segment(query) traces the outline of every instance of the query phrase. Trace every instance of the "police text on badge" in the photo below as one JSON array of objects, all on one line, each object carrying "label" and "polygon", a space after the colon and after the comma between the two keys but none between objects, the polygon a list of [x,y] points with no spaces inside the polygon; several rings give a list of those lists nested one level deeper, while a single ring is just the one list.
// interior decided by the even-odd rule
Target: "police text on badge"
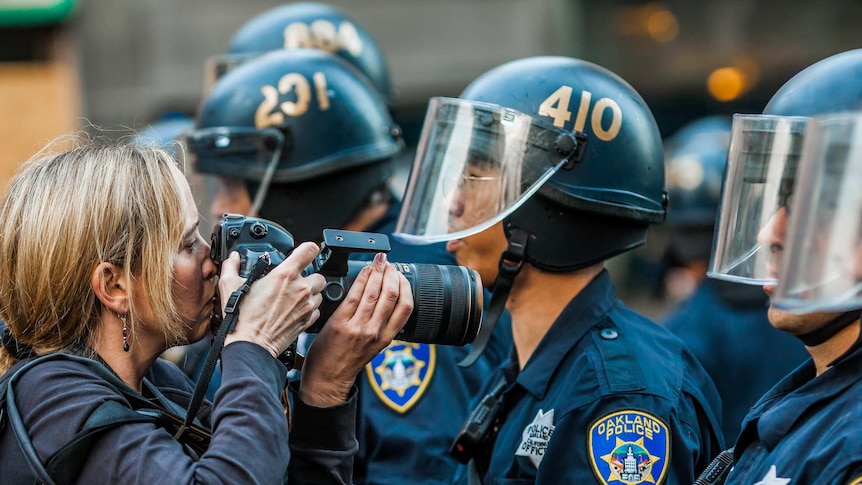
[{"label": "police text on badge", "polygon": [[654,434],[661,433],[663,426],[657,421],[644,416],[638,415],[634,416],[626,414],[627,415],[618,415],[599,423],[596,430],[598,434],[604,435],[606,439],[612,436],[632,433],[650,439],[654,439]]},{"label": "police text on badge", "polygon": [[535,467],[538,467],[543,458],[550,439],[553,434],[555,428],[553,424],[554,414],[554,410],[552,409],[545,413],[540,409],[537,414],[532,423],[525,427],[522,433],[522,440],[517,449],[514,455],[528,457]]}]

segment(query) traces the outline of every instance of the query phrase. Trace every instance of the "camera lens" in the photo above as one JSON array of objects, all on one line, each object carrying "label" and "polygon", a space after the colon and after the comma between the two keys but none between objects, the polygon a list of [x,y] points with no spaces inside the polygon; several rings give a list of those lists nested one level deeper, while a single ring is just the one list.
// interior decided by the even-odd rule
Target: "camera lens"
[{"label": "camera lens", "polygon": [[[404,263],[392,263],[407,279],[412,289],[414,300],[414,309],[406,324],[396,339],[406,341],[460,346],[473,342],[481,326],[482,304],[481,280],[477,272],[462,266]],[[343,293],[340,298],[334,299],[326,295],[320,307],[321,317],[308,332],[319,332],[325,322],[331,315],[342,299]],[[370,264],[369,262],[349,261],[347,276],[335,279],[342,280],[344,288],[349,288],[362,268]]]}]

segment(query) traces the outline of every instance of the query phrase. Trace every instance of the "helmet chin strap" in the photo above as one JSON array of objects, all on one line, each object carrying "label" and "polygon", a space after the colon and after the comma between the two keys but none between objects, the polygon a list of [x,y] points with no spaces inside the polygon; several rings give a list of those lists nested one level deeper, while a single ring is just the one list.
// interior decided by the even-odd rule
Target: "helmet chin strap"
[{"label": "helmet chin strap", "polygon": [[479,332],[468,354],[458,365],[462,367],[470,367],[476,362],[483,352],[491,338],[494,330],[505,308],[506,302],[515,278],[522,268],[530,235],[527,231],[515,227],[511,232],[508,248],[501,255],[498,274],[494,284],[492,297],[487,309],[483,316],[483,321]]},{"label": "helmet chin strap", "polygon": [[840,331],[859,319],[862,314],[862,310],[853,310],[842,314],[827,323],[822,327],[802,335],[797,336],[806,346],[811,347],[819,345],[825,342],[836,335]]},{"label": "helmet chin strap", "polygon": [[265,136],[274,138],[275,146],[272,157],[265,171],[254,199],[250,215],[258,215],[267,195],[276,168],[281,157],[284,145],[284,136],[279,130],[267,130]]}]

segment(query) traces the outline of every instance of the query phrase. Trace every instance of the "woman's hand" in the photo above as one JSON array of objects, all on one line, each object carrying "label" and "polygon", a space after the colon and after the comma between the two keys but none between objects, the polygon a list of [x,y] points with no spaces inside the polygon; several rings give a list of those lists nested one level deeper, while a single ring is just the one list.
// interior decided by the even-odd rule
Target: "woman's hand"
[{"label": "woman's hand", "polygon": [[[243,297],[239,307],[239,317],[233,332],[226,337],[225,345],[238,341],[248,341],[264,347],[276,358],[307,328],[320,317],[318,308],[323,299],[321,294],[326,282],[322,275],[314,274],[303,277],[302,272],[318,254],[319,249],[315,243],[307,242],[296,247],[288,257],[268,274],[252,284],[248,294]],[[230,295],[244,283],[245,279],[239,277],[240,259],[238,253],[232,252],[227,260],[223,261],[219,281],[219,292],[223,310]]]},{"label": "woman's hand", "polygon": [[412,291],[408,281],[397,269],[386,263],[385,254],[380,253],[375,256],[373,264],[362,269],[345,298],[326,323],[309,350],[303,367],[299,395],[304,403],[318,407],[330,407],[346,401],[357,376],[364,366],[389,344],[408,320],[414,305]]}]

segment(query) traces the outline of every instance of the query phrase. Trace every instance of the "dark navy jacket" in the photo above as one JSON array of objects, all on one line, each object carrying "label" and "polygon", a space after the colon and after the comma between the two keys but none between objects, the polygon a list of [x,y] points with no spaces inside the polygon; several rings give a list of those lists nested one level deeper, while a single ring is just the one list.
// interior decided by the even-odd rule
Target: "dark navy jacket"
[{"label": "dark navy jacket", "polygon": [[736,284],[707,279],[698,288],[692,296],[665,318],[664,325],[683,340],[704,367],[714,382],[721,398],[723,407],[722,420],[723,435],[728,443],[733,443],[739,434],[744,417],[761,396],[808,357],[808,353],[800,341],[791,335],[773,328],[767,317],[767,297],[760,287]]},{"label": "dark navy jacket", "polygon": [[[548,331],[522,370],[518,373],[518,358],[514,353],[493,379],[496,383],[502,375],[507,385],[503,398],[505,415],[483,480],[484,484],[612,484],[637,483],[690,484],[722,447],[718,418],[720,403],[713,384],[704,370],[679,339],[663,328],[623,305],[617,298],[609,274],[604,270],[569,303]],[[468,466],[461,466],[455,479],[455,483],[467,483]]]},{"label": "dark navy jacket", "polygon": [[816,378],[813,361],[809,360],[781,381],[756,404],[744,421],[742,433],[735,446],[734,467],[726,481],[727,485],[756,483],[793,485],[812,484],[823,485],[861,483],[856,481],[862,474],[862,346],[855,350]]},{"label": "dark navy jacket", "polygon": [[[354,479],[357,484],[435,484],[449,482],[457,464],[448,454],[448,449],[467,416],[471,402],[485,384],[493,368],[506,358],[511,347],[511,323],[507,312],[496,328],[491,342],[478,362],[468,369],[456,366],[468,353],[470,346],[458,347],[439,345],[394,343],[370,363],[358,379],[359,403],[357,437],[361,446],[355,461]],[[391,250],[388,261],[395,262],[457,265],[454,257],[445,251],[445,244],[415,246],[403,244],[390,236]],[[365,231],[390,235],[394,230],[401,204],[393,203],[384,218]],[[373,255],[355,255],[359,259]]]}]

